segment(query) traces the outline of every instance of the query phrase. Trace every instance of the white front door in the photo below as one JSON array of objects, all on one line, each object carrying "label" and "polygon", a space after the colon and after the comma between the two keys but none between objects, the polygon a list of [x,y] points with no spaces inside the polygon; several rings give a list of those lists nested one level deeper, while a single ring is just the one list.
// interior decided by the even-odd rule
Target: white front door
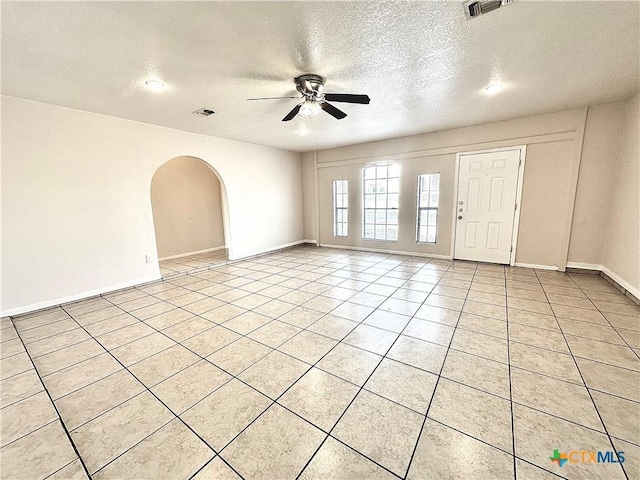
[{"label": "white front door", "polygon": [[512,238],[516,206],[516,199],[520,158],[520,150],[511,150],[507,151],[461,155],[459,167],[458,200],[456,204],[456,230],[454,258],[459,259],[506,264],[510,263],[512,247]]}]

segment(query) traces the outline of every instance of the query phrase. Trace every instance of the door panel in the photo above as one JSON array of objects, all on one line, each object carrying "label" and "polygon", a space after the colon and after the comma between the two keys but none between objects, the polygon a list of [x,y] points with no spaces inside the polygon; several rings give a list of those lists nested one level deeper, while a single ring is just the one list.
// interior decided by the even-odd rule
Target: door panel
[{"label": "door panel", "polygon": [[502,152],[462,155],[460,161],[458,197],[456,208],[457,219],[454,258],[459,259],[509,264],[511,255],[511,244],[515,212],[520,150],[511,150]]}]

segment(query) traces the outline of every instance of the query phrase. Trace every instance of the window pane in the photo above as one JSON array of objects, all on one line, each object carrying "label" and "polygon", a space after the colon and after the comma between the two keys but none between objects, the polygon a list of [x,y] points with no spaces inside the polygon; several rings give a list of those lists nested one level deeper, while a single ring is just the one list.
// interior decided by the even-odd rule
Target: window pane
[{"label": "window pane", "polygon": [[385,236],[386,231],[386,227],[383,225],[380,226],[376,225],[375,230],[375,238],[378,239],[382,239],[382,240],[386,239],[386,234]]},{"label": "window pane", "polygon": [[385,224],[386,222],[386,209],[377,209],[375,212],[375,223],[378,224]]},{"label": "window pane", "polygon": [[379,165],[375,168],[377,168],[376,174],[376,178],[380,179],[382,178],[386,178],[387,176],[387,165]]},{"label": "window pane", "polygon": [[387,193],[387,184],[386,180],[377,180],[375,189],[376,188],[375,192],[378,194],[382,194]]},{"label": "window pane", "polygon": [[365,223],[367,224],[371,224],[375,223],[375,210],[370,209],[366,209],[365,212]]},{"label": "window pane", "polygon": [[388,176],[391,178],[395,178],[399,177],[400,173],[400,168],[398,164],[390,164],[388,168]]},{"label": "window pane", "polygon": [[396,179],[392,179],[388,180],[388,192],[391,193],[398,193],[399,189],[399,179],[395,178]]},{"label": "window pane", "polygon": [[397,226],[387,226],[387,240],[397,240],[398,231]]},{"label": "window pane", "polygon": [[399,208],[398,201],[398,194],[390,194],[389,193],[388,198],[387,208],[392,208],[396,209]]},{"label": "window pane", "polygon": [[439,195],[439,185],[440,173],[433,173],[431,174],[422,174],[418,176],[417,189],[417,218],[416,241],[427,243],[436,243],[438,209]]},{"label": "window pane", "polygon": [[397,225],[398,223],[398,211],[396,210],[387,210],[387,223],[393,225]]},{"label": "window pane", "polygon": [[334,236],[338,237],[347,235],[348,227],[348,180],[335,180],[333,184],[334,232]]},{"label": "window pane", "polygon": [[376,198],[376,208],[387,208],[387,195],[381,194],[383,195],[377,195]]},{"label": "window pane", "polygon": [[365,195],[365,208],[375,208],[375,199],[376,199],[375,195]]},{"label": "window pane", "polygon": [[367,179],[375,179],[375,174],[376,170],[374,165],[373,167],[371,167],[365,168],[364,173],[364,178]]},{"label": "window pane", "polygon": [[376,189],[376,184],[375,180],[365,180],[365,194],[371,194],[375,193]]},{"label": "window pane", "polygon": [[375,227],[372,225],[365,225],[364,234],[364,238],[373,239],[374,237]]}]

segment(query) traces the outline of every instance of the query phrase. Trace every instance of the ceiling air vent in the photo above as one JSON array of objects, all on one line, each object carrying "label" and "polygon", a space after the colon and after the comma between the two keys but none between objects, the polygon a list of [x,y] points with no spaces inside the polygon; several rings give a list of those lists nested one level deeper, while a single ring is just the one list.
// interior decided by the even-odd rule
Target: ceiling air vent
[{"label": "ceiling air vent", "polygon": [[207,117],[213,115],[215,112],[213,110],[205,108],[201,108],[193,112],[192,113],[199,116]]},{"label": "ceiling air vent", "polygon": [[469,20],[504,6],[513,3],[513,0],[468,0],[463,3],[463,7],[466,19]]}]

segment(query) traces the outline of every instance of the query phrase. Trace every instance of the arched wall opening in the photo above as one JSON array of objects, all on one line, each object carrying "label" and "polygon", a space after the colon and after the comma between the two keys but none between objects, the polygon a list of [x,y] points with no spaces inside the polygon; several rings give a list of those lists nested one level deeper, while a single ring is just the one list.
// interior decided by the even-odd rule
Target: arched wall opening
[{"label": "arched wall opening", "polygon": [[178,156],[161,165],[154,174],[151,184],[151,201],[157,250],[157,257],[163,274],[186,270],[188,266],[199,267],[198,263],[214,263],[228,258],[227,252],[231,247],[229,231],[229,219],[227,199],[224,183],[216,170],[200,158],[189,156]]}]

